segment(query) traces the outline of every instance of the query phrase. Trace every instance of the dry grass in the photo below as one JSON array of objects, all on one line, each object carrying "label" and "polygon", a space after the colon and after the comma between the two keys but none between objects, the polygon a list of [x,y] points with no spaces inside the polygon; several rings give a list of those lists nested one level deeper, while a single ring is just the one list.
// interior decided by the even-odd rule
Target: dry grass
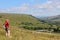
[{"label": "dry grass", "polygon": [[0,36],[0,40],[60,40],[60,34],[50,33],[39,32],[27,30],[21,28],[15,27],[11,27],[10,31],[11,29],[11,34],[12,38],[6,37],[5,36],[3,29],[0,30],[1,31]]}]

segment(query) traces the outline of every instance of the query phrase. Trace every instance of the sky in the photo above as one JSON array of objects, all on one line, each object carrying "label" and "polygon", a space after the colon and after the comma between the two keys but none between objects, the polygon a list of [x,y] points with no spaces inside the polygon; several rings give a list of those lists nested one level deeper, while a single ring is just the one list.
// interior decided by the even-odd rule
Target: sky
[{"label": "sky", "polygon": [[30,14],[34,16],[49,16],[60,15],[60,0],[0,0],[0,12],[3,13],[15,13],[26,14]]}]

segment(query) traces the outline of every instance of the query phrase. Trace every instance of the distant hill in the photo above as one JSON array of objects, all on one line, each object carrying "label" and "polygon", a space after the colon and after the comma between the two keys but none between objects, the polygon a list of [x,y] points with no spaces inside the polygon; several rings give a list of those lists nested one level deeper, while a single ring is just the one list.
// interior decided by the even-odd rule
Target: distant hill
[{"label": "distant hill", "polygon": [[51,21],[56,22],[60,22],[60,15],[56,15],[54,16],[43,17],[39,17],[38,19],[42,20]]},{"label": "distant hill", "polygon": [[60,21],[60,15],[56,15],[58,16],[52,16],[47,18],[47,20],[56,21]]},{"label": "distant hill", "polygon": [[39,19],[43,20],[54,21],[59,21],[60,19],[60,15],[55,15],[57,16],[53,16],[43,17],[39,17]]},{"label": "distant hill", "polygon": [[40,20],[44,20],[43,21],[52,25],[52,24],[55,25],[59,26],[60,24],[60,15],[55,15],[57,16],[53,16],[45,17],[39,18]]}]

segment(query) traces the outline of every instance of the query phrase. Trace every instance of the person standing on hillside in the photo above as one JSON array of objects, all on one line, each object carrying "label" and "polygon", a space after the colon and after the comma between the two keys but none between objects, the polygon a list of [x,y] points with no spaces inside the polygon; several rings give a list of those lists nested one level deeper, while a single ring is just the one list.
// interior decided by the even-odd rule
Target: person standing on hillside
[{"label": "person standing on hillside", "polygon": [[6,19],[3,25],[4,25],[5,30],[6,32],[6,36],[10,36],[9,24],[9,20],[7,19]]}]

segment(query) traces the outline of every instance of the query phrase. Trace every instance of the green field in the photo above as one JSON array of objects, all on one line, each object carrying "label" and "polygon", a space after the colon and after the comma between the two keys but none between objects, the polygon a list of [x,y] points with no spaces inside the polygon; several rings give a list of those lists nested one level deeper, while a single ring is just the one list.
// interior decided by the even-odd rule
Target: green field
[{"label": "green field", "polygon": [[[42,22],[38,21],[36,18],[32,17],[31,15],[26,15],[26,14],[0,14],[0,40],[60,40],[60,33],[46,33],[46,32],[38,32],[33,30],[27,30],[27,29],[21,28],[25,22],[25,25],[29,26],[29,27],[37,27],[38,26],[38,27],[42,27],[42,26],[45,27],[49,25],[47,23],[44,23],[44,24]],[[4,28],[2,27],[5,19],[9,19],[9,22],[10,22],[11,37],[12,36],[12,38],[10,38],[5,36],[5,31]],[[28,23],[26,24],[26,23]],[[47,25],[45,26],[45,25]],[[28,24],[28,25],[27,24]]]}]

